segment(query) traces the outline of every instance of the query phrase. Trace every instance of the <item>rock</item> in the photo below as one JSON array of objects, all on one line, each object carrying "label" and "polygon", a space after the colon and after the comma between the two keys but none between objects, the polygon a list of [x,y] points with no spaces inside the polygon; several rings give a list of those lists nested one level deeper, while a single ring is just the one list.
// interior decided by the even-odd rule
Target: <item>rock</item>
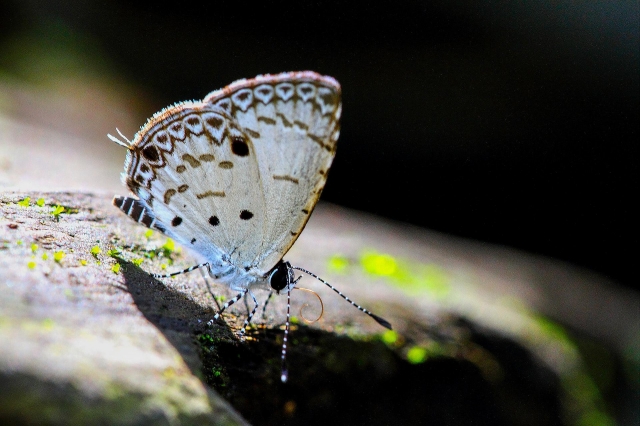
[{"label": "rock", "polygon": [[[395,331],[387,331],[311,277],[304,278],[298,286],[310,287],[325,304],[321,319],[309,326],[303,319],[318,316],[320,303],[314,294],[292,291],[294,318],[287,361],[290,380],[285,384],[280,383],[280,356],[286,297],[272,298],[263,318],[260,311],[244,339],[237,334],[253,302],[235,304],[212,328],[205,326],[218,308],[216,302],[235,294],[203,278],[198,271],[158,281],[148,273],[180,270],[197,263],[193,257],[157,233],[152,235],[111,206],[110,197],[81,193],[31,193],[6,193],[0,197],[0,423],[12,424],[369,424],[569,424],[594,418],[610,423],[602,393],[584,391],[598,387],[578,344],[566,327],[544,315],[552,315],[568,324],[581,308],[573,303],[564,311],[545,300],[541,289],[553,289],[552,271],[576,290],[607,292],[596,277],[553,262],[446,237],[321,204],[286,259],[321,276],[358,303],[390,321]],[[608,343],[599,353],[616,365],[618,353],[633,326],[614,319],[591,332],[590,341]],[[607,301],[624,312],[637,300],[633,294],[617,300],[613,291]],[[262,304],[267,294],[256,294]]]}]

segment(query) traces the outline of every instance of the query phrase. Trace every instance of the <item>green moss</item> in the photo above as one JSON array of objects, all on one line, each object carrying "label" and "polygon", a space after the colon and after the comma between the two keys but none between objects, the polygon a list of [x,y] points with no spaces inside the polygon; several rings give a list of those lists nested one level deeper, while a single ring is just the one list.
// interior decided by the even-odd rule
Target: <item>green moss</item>
[{"label": "green moss", "polygon": [[35,261],[32,260],[27,263],[27,267],[30,269],[35,269],[37,265]]},{"label": "green moss", "polygon": [[398,266],[397,261],[391,255],[381,254],[371,251],[366,251],[361,257],[361,263],[365,271],[370,274],[378,276],[390,276],[397,272]]},{"label": "green moss", "polygon": [[327,267],[328,267],[329,271],[336,273],[344,273],[349,265],[349,260],[343,256],[335,255],[329,259]]},{"label": "green moss", "polygon": [[412,364],[418,364],[422,363],[426,361],[428,352],[424,347],[414,346],[409,349],[407,353],[407,360]]},{"label": "green moss", "polygon": [[163,246],[162,245],[162,250],[166,252],[167,254],[168,255],[175,251],[175,242],[170,238],[168,238]]},{"label": "green moss", "polygon": [[39,207],[43,207],[45,205],[45,201],[44,198],[39,198],[36,202],[36,203]]},{"label": "green moss", "polygon": [[387,330],[380,335],[380,339],[387,345],[390,346],[395,345],[398,341],[398,335],[395,331],[391,330]]},{"label": "green moss", "polygon": [[50,213],[53,215],[56,220],[59,220],[60,213],[61,214],[65,212],[65,208],[63,206],[57,205],[53,205]]},{"label": "green moss", "polygon": [[362,255],[360,259],[361,265],[364,271],[371,275],[385,278],[392,284],[398,287],[410,295],[427,294],[435,298],[440,299],[447,297],[450,294],[449,275],[444,269],[434,264],[422,264],[398,259],[392,256],[371,250],[367,250]]},{"label": "green moss", "polygon": [[34,243],[34,244],[31,245],[31,249],[32,253],[36,253],[38,249],[38,245]]},{"label": "green moss", "polygon": [[46,331],[50,331],[54,328],[55,324],[54,320],[50,319],[51,318],[47,318],[43,320],[42,319],[41,325],[40,323],[42,329],[43,329]]},{"label": "green moss", "polygon": [[18,202],[17,204],[22,207],[28,207],[30,203],[30,197],[25,197],[25,198]]},{"label": "green moss", "polygon": [[122,256],[122,251],[118,248],[117,247],[107,251],[107,255],[110,257],[115,258],[121,258]]},{"label": "green moss", "polygon": [[59,263],[63,260],[66,255],[67,254],[63,251],[62,250],[54,252],[53,257],[55,262]]},{"label": "green moss", "polygon": [[119,263],[115,263],[112,267],[111,270],[116,274],[118,274],[121,268],[121,267]]},{"label": "green moss", "polygon": [[90,252],[93,256],[97,258],[98,255],[102,252],[101,249],[98,245],[96,245],[91,248]]}]

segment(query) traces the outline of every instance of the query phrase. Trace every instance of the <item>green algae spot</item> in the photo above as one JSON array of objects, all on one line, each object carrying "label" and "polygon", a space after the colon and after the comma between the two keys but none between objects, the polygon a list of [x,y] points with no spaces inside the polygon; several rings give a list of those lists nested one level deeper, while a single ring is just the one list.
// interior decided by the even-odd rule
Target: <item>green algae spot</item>
[{"label": "green algae spot", "polygon": [[396,261],[391,255],[381,254],[374,252],[365,252],[361,258],[362,265],[367,273],[379,276],[392,276],[398,269],[398,265]]},{"label": "green algae spot", "polygon": [[134,258],[136,259],[132,259],[131,261],[135,266],[139,266],[143,263],[144,259],[145,258]]},{"label": "green algae spot", "polygon": [[30,203],[30,197],[26,197],[22,200],[20,202],[19,200],[17,204],[21,206],[22,207],[28,207]]},{"label": "green algae spot", "polygon": [[45,202],[44,198],[39,198],[36,202],[36,203],[39,207],[43,207],[45,203]]},{"label": "green algae spot", "polygon": [[67,254],[63,251],[56,251],[55,253],[54,251],[53,257],[54,261],[60,263],[62,260],[66,255]]},{"label": "green algae spot", "polygon": [[48,318],[46,318],[41,322],[41,326],[45,331],[49,331],[53,329],[55,325],[55,323],[52,319]]},{"label": "green algae spot", "polygon": [[198,336],[198,338],[199,342],[203,345],[207,346],[207,347],[212,345],[216,342],[214,338],[211,334],[208,333],[204,333]]},{"label": "green algae spot", "polygon": [[96,256],[102,252],[99,246],[97,245],[96,245],[91,248],[90,252],[93,256],[97,258],[98,257]]},{"label": "green algae spot", "polygon": [[450,287],[449,283],[450,279],[448,272],[442,268],[434,264],[425,264],[397,259],[390,255],[376,252],[372,250],[368,250],[363,253],[360,260],[362,267],[367,274],[387,278],[390,283],[398,287],[410,295],[427,294],[437,299],[441,299],[447,297],[450,293]]},{"label": "green algae spot", "polygon": [[335,255],[329,259],[328,264],[328,268],[331,272],[340,273],[344,273],[349,265],[349,261],[346,257]]},{"label": "green algae spot", "polygon": [[151,229],[147,229],[144,234],[144,236],[148,239],[153,235],[153,231]]},{"label": "green algae spot", "polygon": [[175,245],[174,241],[170,238],[169,237],[163,246],[162,245],[163,250],[169,251],[170,252],[175,250]]},{"label": "green algae spot", "polygon": [[388,331],[383,332],[381,336],[381,339],[385,344],[390,345],[394,345],[398,340],[398,335],[395,331],[391,330],[386,330]]},{"label": "green algae spot", "polygon": [[36,253],[38,249],[38,245],[34,243],[31,246],[31,250],[34,254]]},{"label": "green algae spot", "polygon": [[427,349],[419,346],[414,346],[408,350],[407,355],[407,360],[412,364],[419,364],[425,362],[427,358]]},{"label": "green algae spot", "polygon": [[16,243],[16,245],[21,246],[23,243],[23,241],[21,240],[17,240]]},{"label": "green algae spot", "polygon": [[446,272],[438,266],[433,264],[430,264],[423,267],[419,274],[419,285],[430,293],[435,297],[442,298],[448,295],[450,291],[450,287],[448,284],[449,278]]},{"label": "green algae spot", "polygon": [[46,252],[42,254],[42,260],[48,260],[49,258],[48,254]]},{"label": "green algae spot", "polygon": [[87,261],[83,259],[79,259],[81,260],[79,262],[81,266],[85,266],[87,265]]},{"label": "green algae spot", "polygon": [[30,269],[35,269],[37,265],[35,261],[30,261],[27,263],[27,267]]},{"label": "green algae spot", "polygon": [[107,251],[107,256],[115,258],[122,257],[122,253],[120,249],[116,247]]},{"label": "green algae spot", "polygon": [[117,263],[113,265],[111,269],[115,274],[118,274],[120,270],[121,267],[119,263]]},{"label": "green algae spot", "polygon": [[169,366],[170,367],[165,368],[162,373],[163,377],[168,379],[173,378],[177,376],[177,372],[176,371],[173,367]]}]

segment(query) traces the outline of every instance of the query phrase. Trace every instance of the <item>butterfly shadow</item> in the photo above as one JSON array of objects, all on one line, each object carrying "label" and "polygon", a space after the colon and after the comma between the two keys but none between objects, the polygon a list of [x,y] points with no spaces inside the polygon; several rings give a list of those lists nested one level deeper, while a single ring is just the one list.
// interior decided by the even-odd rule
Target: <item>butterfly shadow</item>
[{"label": "butterfly shadow", "polygon": [[[132,297],[136,305],[145,318],[159,330],[180,354],[188,367],[196,377],[200,377],[202,366],[200,349],[197,343],[198,339],[207,329],[206,323],[215,313],[214,307],[216,303],[212,301],[212,307],[204,307],[194,301],[184,294],[166,285],[133,263],[119,259],[124,278],[125,285]],[[233,332],[227,325],[222,322],[215,327],[221,334],[232,336]]]},{"label": "butterfly shadow", "polygon": [[[196,377],[215,390],[251,423],[257,425],[326,425],[453,424],[500,425],[505,423],[491,386],[476,365],[464,359],[453,357],[435,357],[419,364],[412,363],[380,339],[358,339],[301,324],[295,325],[291,331],[287,359],[289,382],[280,382],[282,325],[273,315],[256,315],[257,325],[251,326],[242,342],[230,324],[237,329],[247,315],[241,304],[209,328],[206,324],[215,314],[215,303],[205,307],[153,277],[134,264],[120,260],[126,285],[140,311],[173,345]],[[512,343],[500,339],[500,345],[507,345],[506,353],[513,355]]]}]

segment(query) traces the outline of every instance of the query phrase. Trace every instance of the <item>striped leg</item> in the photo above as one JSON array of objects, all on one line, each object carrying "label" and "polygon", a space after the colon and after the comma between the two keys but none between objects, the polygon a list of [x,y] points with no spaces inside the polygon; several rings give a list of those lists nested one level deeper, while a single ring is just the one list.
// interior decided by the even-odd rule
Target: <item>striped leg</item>
[{"label": "striped leg", "polygon": [[358,309],[371,317],[377,322],[385,328],[392,329],[392,327],[390,323],[384,319],[372,313],[366,309],[357,304],[330,284],[311,272],[299,267],[294,267],[292,268],[303,272],[315,278],[326,285],[334,291],[344,299]]},{"label": "striped leg", "polygon": [[263,306],[262,315],[263,318],[267,317],[266,316],[266,308],[273,294],[273,291],[270,291]]},{"label": "striped leg", "polygon": [[208,266],[208,263],[202,263],[204,264],[199,264],[180,271],[168,274],[151,274],[152,277],[157,278],[166,278],[186,273],[193,271],[193,270]]},{"label": "striped leg", "polygon": [[248,291],[248,289],[245,289],[240,293],[230,300],[225,303],[220,311],[214,315],[214,318],[207,323],[208,326],[212,326],[214,322],[218,319],[225,310],[232,305],[242,298]]},{"label": "striped leg", "polygon": [[251,296],[255,304],[254,308],[253,309],[243,324],[242,328],[240,332],[241,336],[245,334],[245,330],[251,321],[258,307],[258,302],[252,292],[247,293]]}]

